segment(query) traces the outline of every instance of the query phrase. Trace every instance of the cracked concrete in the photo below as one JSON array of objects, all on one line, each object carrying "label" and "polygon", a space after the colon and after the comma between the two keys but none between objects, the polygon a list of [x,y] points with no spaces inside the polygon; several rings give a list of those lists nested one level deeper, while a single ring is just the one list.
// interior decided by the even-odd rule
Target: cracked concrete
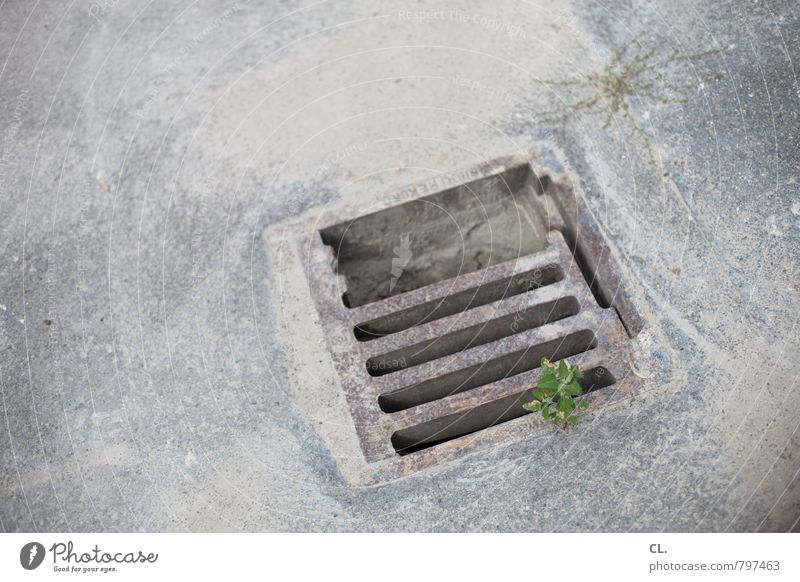
[{"label": "cracked concrete", "polygon": [[[414,531],[783,531],[800,529],[800,406],[798,402],[798,211],[800,17],[790,1],[631,3],[611,7],[590,0],[527,2],[322,2],[177,1],[148,6],[128,0],[96,2],[4,2],[0,24],[0,209],[0,530],[13,531],[323,530]],[[562,150],[599,220],[618,246],[675,351],[668,389],[593,414],[567,436],[546,432],[379,486],[349,486],[318,423],[348,423],[331,401],[297,404],[307,374],[322,371],[327,355],[312,328],[305,337],[282,337],[282,323],[297,306],[303,280],[285,271],[263,234],[286,219],[347,203],[369,208],[370,198],[476,161],[524,151],[543,140]],[[648,132],[659,158],[654,165],[622,115],[603,130],[604,116],[582,113],[555,127],[543,125],[542,113],[585,96],[579,90],[536,82],[582,71],[600,71],[622,45],[637,37],[644,47],[664,42],[685,53],[724,48],[704,61],[678,64],[665,73],[677,84],[724,74],[688,93],[684,100],[662,103],[638,94],[628,100],[632,117]],[[298,368],[293,352],[302,352],[310,366]]]}]

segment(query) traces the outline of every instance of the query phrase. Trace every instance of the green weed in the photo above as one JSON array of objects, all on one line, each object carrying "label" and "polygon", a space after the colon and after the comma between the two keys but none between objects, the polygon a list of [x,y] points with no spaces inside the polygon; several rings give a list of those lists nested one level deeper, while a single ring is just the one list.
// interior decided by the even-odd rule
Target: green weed
[{"label": "green weed", "polygon": [[541,364],[542,375],[536,387],[532,392],[534,400],[523,405],[523,409],[533,412],[540,412],[543,418],[563,428],[567,428],[580,422],[576,412],[589,406],[583,395],[583,390],[577,380],[584,376],[577,365],[573,366],[563,359],[557,365],[542,357]]},{"label": "green weed", "polygon": [[536,79],[545,85],[567,87],[585,95],[539,115],[542,122],[549,125],[560,125],[578,114],[599,115],[604,116],[603,129],[607,128],[616,117],[630,128],[626,138],[639,141],[645,148],[651,163],[656,166],[656,154],[651,134],[642,127],[631,112],[631,104],[634,99],[642,103],[678,104],[687,100],[691,92],[705,84],[722,78],[723,73],[716,73],[688,83],[678,83],[668,77],[672,64],[700,61],[726,50],[721,48],[686,54],[673,48],[663,57],[665,41],[645,49],[639,41],[641,34],[619,48],[610,62],[599,72],[588,72],[563,80]]}]

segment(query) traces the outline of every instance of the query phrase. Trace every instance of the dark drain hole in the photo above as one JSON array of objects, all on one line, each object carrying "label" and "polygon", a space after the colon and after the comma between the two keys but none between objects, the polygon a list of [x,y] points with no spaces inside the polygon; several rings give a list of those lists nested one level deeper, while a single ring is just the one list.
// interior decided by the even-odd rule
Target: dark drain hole
[{"label": "dark drain hole", "polygon": [[[392,444],[398,454],[403,455],[411,453],[515,419],[529,413],[521,405],[531,399],[530,389],[521,392],[478,406],[466,412],[448,415],[434,420],[397,431],[391,437]],[[579,381],[586,393],[613,385],[616,380],[605,367],[598,367],[584,372],[584,377]]]},{"label": "dark drain hole", "polygon": [[360,341],[367,341],[398,332],[506,298],[534,290],[563,280],[564,274],[560,266],[553,263],[544,267],[528,271],[452,294],[442,298],[417,305],[373,320],[358,324],[354,329],[354,335]]},{"label": "dark drain hole", "polygon": [[574,296],[564,297],[479,324],[475,325],[381,355],[367,360],[366,365],[368,372],[371,376],[381,376],[460,352],[466,349],[484,344],[575,315],[580,311],[580,304]]},{"label": "dark drain hole", "polygon": [[531,200],[528,185],[532,171],[527,163],[505,168],[502,172],[465,183],[413,200],[322,229],[319,233],[323,243],[331,248],[336,258],[336,272],[345,278],[348,306],[354,308],[465,274],[538,252],[547,246],[546,231],[537,219],[536,224],[530,221]]},{"label": "dark drain hole", "polygon": [[472,366],[396,390],[379,396],[379,407],[385,412],[390,413],[403,410],[475,388],[496,381],[538,368],[542,357],[548,358],[554,361],[573,356],[588,351],[596,346],[595,334],[589,330],[582,330],[557,339],[533,346]]}]

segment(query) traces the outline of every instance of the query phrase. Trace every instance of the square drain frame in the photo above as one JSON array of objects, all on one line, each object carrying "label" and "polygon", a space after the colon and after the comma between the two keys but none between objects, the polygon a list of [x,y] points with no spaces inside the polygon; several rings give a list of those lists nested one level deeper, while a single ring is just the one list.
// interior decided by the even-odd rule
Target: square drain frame
[{"label": "square drain frame", "polygon": [[[327,212],[322,224],[317,217],[302,222],[292,239],[295,253],[302,258],[309,287],[365,460],[375,482],[398,477],[495,445],[514,442],[531,435],[532,425],[544,425],[521,407],[540,377],[540,357],[567,358],[581,367],[592,411],[639,393],[646,384],[643,376],[630,374],[634,357],[631,340],[645,327],[616,261],[583,199],[567,175],[535,167],[531,155],[501,158],[400,190],[384,198],[366,214],[348,206]],[[490,195],[511,197],[532,227],[544,229],[543,249],[511,258],[503,256],[466,272],[404,288],[392,289],[392,278],[400,278],[384,249],[387,244],[395,250],[392,260],[398,259],[397,240],[386,240],[378,250],[362,245],[369,228],[358,229],[359,221],[390,229],[406,208],[412,221],[420,219],[408,205],[452,201],[458,192],[471,196]],[[350,273],[377,256],[387,268],[388,290],[362,292],[355,304],[348,302],[353,280],[338,269],[343,257],[352,262]],[[356,243],[345,240],[350,230]],[[652,368],[660,363],[649,355]]]}]

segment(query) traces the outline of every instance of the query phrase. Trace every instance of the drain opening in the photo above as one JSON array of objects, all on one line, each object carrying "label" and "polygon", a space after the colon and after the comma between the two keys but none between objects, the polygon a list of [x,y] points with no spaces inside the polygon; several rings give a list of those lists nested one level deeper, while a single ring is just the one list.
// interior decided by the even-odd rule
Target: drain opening
[{"label": "drain opening", "polygon": [[[391,437],[392,446],[399,455],[406,455],[457,438],[492,427],[525,415],[528,411],[522,408],[522,404],[531,400],[530,390],[521,392],[480,405],[465,412],[452,414],[394,432]],[[614,384],[616,380],[608,370],[601,366],[584,372],[584,377],[579,380],[585,394]]]},{"label": "drain opening", "polygon": [[534,253],[547,247],[546,229],[532,223],[541,220],[533,216],[530,200],[532,194],[528,186],[531,173],[529,165],[518,165],[493,175],[323,229],[320,233],[323,243],[333,249],[339,274],[344,276],[346,284],[345,306],[353,308]]},{"label": "drain opening", "polygon": [[554,263],[538,269],[531,270],[452,294],[439,299],[420,304],[356,325],[354,329],[354,335],[360,341],[368,341],[398,332],[491,303],[538,289],[561,281],[565,277],[562,268]]},{"label": "drain opening", "polygon": [[543,357],[555,361],[589,351],[596,347],[596,336],[591,330],[583,330],[546,342],[446,374],[420,382],[380,395],[378,400],[381,410],[388,413],[400,411],[466,391],[538,368]]},{"label": "drain opening", "polygon": [[580,304],[575,297],[568,296],[544,303],[482,323],[474,325],[380,355],[367,360],[366,365],[368,373],[372,376],[381,376],[457,353],[469,348],[481,345],[575,315],[580,311]]}]

